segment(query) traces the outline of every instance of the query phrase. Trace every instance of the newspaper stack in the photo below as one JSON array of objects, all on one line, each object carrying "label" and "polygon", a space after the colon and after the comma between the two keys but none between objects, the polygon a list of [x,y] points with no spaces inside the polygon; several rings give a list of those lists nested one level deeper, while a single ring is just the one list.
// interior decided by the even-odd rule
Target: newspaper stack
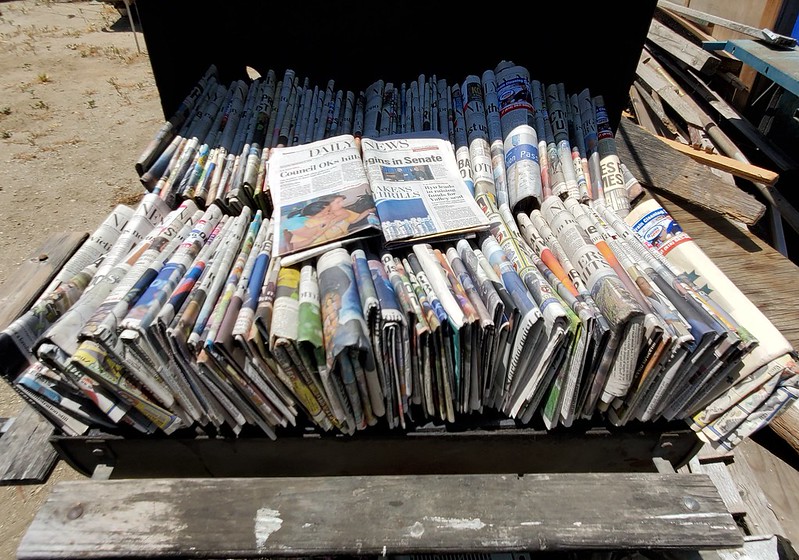
[{"label": "newspaper stack", "polygon": [[[526,69],[505,60],[492,70],[468,76],[461,85],[421,74],[411,85],[377,81],[363,93],[336,92],[332,79],[325,88],[311,87],[291,71],[224,89],[210,70],[138,163],[146,179],[157,177],[138,209],[117,208],[79,255],[35,306],[0,336],[18,358],[3,374],[66,433],[82,433],[92,427],[124,426],[148,433],[194,427],[213,433],[240,434],[255,428],[274,438],[285,428],[310,422],[322,430],[354,434],[379,424],[402,430],[422,422],[457,423],[467,415],[501,414],[523,424],[540,422],[549,429],[599,417],[614,424],[682,419],[714,446],[731,449],[799,397],[799,372],[791,346],[658,204],[625,180],[601,97],[531,80]],[[287,244],[310,232],[291,225],[292,213],[322,196],[347,198],[349,187],[369,195],[379,221],[342,234],[286,250]],[[242,198],[200,196],[206,192],[247,192]],[[431,224],[412,212],[413,204],[427,211]],[[295,191],[269,190],[286,179]],[[349,208],[357,221],[373,214]],[[384,235],[360,235],[379,226]]]}]

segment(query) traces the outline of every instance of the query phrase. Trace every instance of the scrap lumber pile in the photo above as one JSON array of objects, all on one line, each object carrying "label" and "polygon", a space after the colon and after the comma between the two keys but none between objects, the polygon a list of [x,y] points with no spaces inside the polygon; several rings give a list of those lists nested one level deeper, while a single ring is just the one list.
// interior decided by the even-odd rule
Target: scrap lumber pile
[{"label": "scrap lumber pile", "polygon": [[[763,31],[662,0],[658,4],[637,68],[636,78],[630,89],[629,119],[622,119],[619,132],[627,141],[619,143],[623,158],[643,185],[721,214],[748,227],[761,226],[769,243],[784,255],[790,257],[783,224],[791,228],[790,235],[799,231],[799,213],[780,191],[779,176],[796,172],[799,166],[795,158],[774,143],[744,115],[751,88],[741,78],[747,70],[742,62],[723,50],[711,52],[703,48],[703,43],[716,40],[709,33],[709,25],[718,25],[757,38]],[[658,151],[660,157],[659,184],[648,180],[646,171],[624,152],[627,145],[635,145],[636,149]],[[794,407],[772,425],[772,429],[799,452],[799,407]],[[682,155],[687,155],[701,165],[690,165]],[[663,176],[672,178],[664,183]]]},{"label": "scrap lumber pile", "polygon": [[[778,189],[779,175],[799,169],[797,162],[776,145],[743,115],[742,99],[748,94],[747,86],[739,79],[743,63],[723,51],[710,52],[702,48],[703,41],[712,40],[697,19],[683,15],[686,11],[694,16],[694,12],[662,0],[658,5],[637,67],[636,78],[630,90],[630,113],[638,125],[670,146],[709,167],[715,177],[701,181],[685,181],[694,188],[676,186],[670,193],[691,202],[712,209],[748,226],[753,226],[764,216],[769,242],[784,255],[788,256],[783,223],[799,232],[799,214]],[[644,135],[638,130],[632,132],[638,142],[650,142],[654,140],[639,138]],[[642,183],[657,190],[659,185],[647,184],[645,176]],[[721,21],[731,27],[735,22]],[[708,20],[721,19],[707,15]]]}]

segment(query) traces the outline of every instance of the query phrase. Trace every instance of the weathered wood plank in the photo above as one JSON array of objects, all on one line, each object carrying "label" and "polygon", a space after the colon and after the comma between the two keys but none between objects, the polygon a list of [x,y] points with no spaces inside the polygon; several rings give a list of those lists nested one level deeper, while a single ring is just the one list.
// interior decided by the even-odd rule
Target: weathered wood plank
[{"label": "weathered wood plank", "polygon": [[[762,27],[759,28],[743,23],[739,20],[734,21],[717,15],[708,11],[701,11],[689,7],[683,6],[667,0],[659,0],[658,6],[662,7],[699,22],[704,23],[710,23],[724,27],[733,31],[747,35],[761,40],[765,37],[762,31],[763,27],[771,27],[770,24],[765,23],[761,20]],[[745,6],[750,3],[741,3]],[[766,17],[765,13],[760,17]],[[730,4],[725,1],[724,4]],[[789,41],[791,38],[785,38]]]},{"label": "weathered wood plank", "polygon": [[[792,464],[783,460],[769,450],[769,448],[753,440],[747,440],[735,449],[736,462],[745,460],[750,470],[750,475],[761,490],[766,500],[767,511],[761,513],[761,517],[765,517],[770,520],[774,518],[779,522],[782,532],[775,530],[773,534],[780,534],[795,543],[799,541],[799,474]],[[771,532],[761,531],[756,534],[771,534]]]},{"label": "weathered wood plank", "polygon": [[707,167],[668,146],[659,138],[654,136],[627,119],[621,118],[616,138],[620,160],[625,163],[632,173],[642,184],[658,191],[672,194],[708,210],[725,214],[748,225],[755,223],[764,215],[765,206],[748,194],[723,182],[709,171]]},{"label": "weathered wood plank", "polygon": [[729,471],[736,485],[747,510],[745,522],[751,534],[756,535],[770,535],[774,534],[785,535],[785,529],[777,518],[760,483],[762,479],[753,469],[748,460],[748,453],[743,451],[746,441],[735,449],[735,459],[729,466]]},{"label": "weathered wood plank", "polygon": [[404,476],[243,479],[168,479],[62,482],[56,485],[24,536],[18,550],[18,559],[210,557],[298,556],[331,554],[385,555],[415,552],[557,550],[581,548],[617,549],[632,548],[712,548],[740,546],[744,540],[709,478],[703,475],[663,475],[651,473],[587,473],[583,474]]},{"label": "weathered wood plank", "polygon": [[636,74],[642,83],[655,93],[678,114],[680,118],[688,124],[698,127],[703,127],[705,123],[691,102],[690,98],[680,94],[679,88],[674,85],[672,77],[666,74],[646,48],[642,53],[636,70]]},{"label": "weathered wood plank", "polygon": [[722,461],[717,461],[703,464],[698,459],[696,463],[692,463],[691,472],[708,475],[716,487],[729,512],[734,515],[739,514],[745,514],[747,511],[746,507],[739,494],[738,489],[729,472],[727,465]]},{"label": "weathered wood plank", "polygon": [[[26,404],[0,441],[0,485],[40,483],[47,479],[57,460],[57,453],[48,440],[53,432],[53,426]],[[89,236],[85,233],[61,232],[52,235],[19,266],[13,275],[0,288],[0,329],[5,328],[31,306],[66,262]]]},{"label": "weathered wood plank", "polygon": [[799,323],[796,319],[796,303],[799,299],[799,267],[756,236],[732,224],[722,216],[706,211],[673,197],[666,198],[654,195],[711,259],[766,316],[795,348],[799,348]]},{"label": "weathered wood plank", "polygon": [[[684,37],[690,40],[696,44],[706,41],[712,41],[716,39],[707,33],[700,27],[688,19],[664,7],[659,5],[655,14],[659,21]],[[742,68],[742,62],[736,59],[724,51],[717,51],[714,53],[720,60],[719,70],[725,71],[737,74]]]},{"label": "weathered wood plank", "polygon": [[57,460],[57,452],[49,442],[49,438],[53,431],[53,426],[30,407],[25,405],[20,413],[0,440],[0,486],[5,485],[45,482],[52,470]]},{"label": "weathered wood plank", "polygon": [[697,460],[701,463],[704,463],[718,461],[723,461],[725,462],[733,460],[734,456],[734,452],[731,450],[727,450],[723,448],[715,448],[709,444],[705,443],[700,448],[696,455]]},{"label": "weathered wood plank", "polygon": [[718,154],[696,149],[678,142],[665,138],[659,139],[676,150],[687,155],[693,159],[708,166],[725,171],[739,177],[752,181],[757,181],[767,185],[774,185],[779,178],[779,174],[773,171],[748,163],[743,162]]},{"label": "weathered wood plank", "polygon": [[658,128],[650,114],[649,110],[640,95],[635,85],[632,85],[629,90],[630,100],[636,119],[639,125],[654,135],[658,135]]},{"label": "weathered wood plank", "polygon": [[664,136],[672,138],[683,138],[672,120],[665,114],[665,110],[656,93],[650,94],[639,80],[635,80],[633,85],[641,100],[654,114],[659,119],[661,132],[657,136]]},{"label": "weathered wood plank", "polygon": [[799,403],[795,403],[772,421],[769,425],[773,431],[783,439],[799,454]]},{"label": "weathered wood plank", "polygon": [[[799,558],[790,541],[780,536],[770,536],[760,535],[758,536],[746,537],[743,547],[734,549],[721,549],[717,551],[702,552],[702,559],[707,560],[796,560]],[[709,554],[716,554],[715,558],[711,558]]]},{"label": "weathered wood plank", "polygon": [[660,63],[667,67],[669,72],[678,77],[681,83],[711,107],[723,121],[734,128],[749,142],[759,150],[767,157],[782,171],[795,170],[799,164],[781,148],[777,146],[747,119],[743,116],[719,94],[701,79],[696,72],[679,66],[673,61],[664,57],[659,59]]},{"label": "weathered wood plank", "polygon": [[711,54],[700,47],[692,43],[674,31],[657,20],[653,19],[648,32],[647,39],[688,66],[706,75],[713,75],[721,64],[719,58]]},{"label": "weathered wood plank", "polygon": [[52,235],[21,264],[14,273],[0,288],[0,330],[7,326],[29,308],[60,269],[89,235],[85,233],[61,232]]}]

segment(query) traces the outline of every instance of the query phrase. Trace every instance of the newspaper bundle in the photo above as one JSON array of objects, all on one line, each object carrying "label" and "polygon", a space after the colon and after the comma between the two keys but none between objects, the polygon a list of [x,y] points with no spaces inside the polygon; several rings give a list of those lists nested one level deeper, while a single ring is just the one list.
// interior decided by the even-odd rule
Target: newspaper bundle
[{"label": "newspaper bundle", "polygon": [[152,189],[137,208],[117,207],[28,313],[0,334],[0,342],[13,350],[2,375],[66,434],[80,434],[92,429],[173,433],[186,429],[240,437],[258,431],[272,439],[296,425],[352,435],[381,426],[403,430],[425,422],[457,423],[468,415],[500,414],[523,426],[540,422],[549,429],[598,416],[614,424],[682,419],[713,446],[729,449],[765,425],[799,397],[799,372],[793,347],[656,202],[646,198],[618,156],[601,96],[531,79],[526,68],[506,61],[458,82],[427,73],[407,84],[380,79],[359,93],[337,89],[334,80],[314,86],[291,70],[224,86],[210,70],[137,163],[144,183]]}]

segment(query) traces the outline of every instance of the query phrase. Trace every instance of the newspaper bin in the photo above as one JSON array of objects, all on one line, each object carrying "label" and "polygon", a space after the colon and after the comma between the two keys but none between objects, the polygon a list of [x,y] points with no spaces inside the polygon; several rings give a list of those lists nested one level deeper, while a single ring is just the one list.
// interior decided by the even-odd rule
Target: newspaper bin
[{"label": "newspaper bin", "polygon": [[[245,78],[247,65],[264,74],[270,68],[281,74],[287,67],[321,85],[334,78],[337,88],[359,91],[378,78],[409,82],[424,72],[455,82],[508,60],[528,67],[532,77],[546,83],[564,82],[570,92],[585,88],[604,96],[614,130],[625,104],[656,0],[619,3],[599,2],[588,5],[559,2],[536,3],[477,11],[445,3],[426,2],[325,4],[259,3],[231,0],[216,6],[177,1],[137,0],[137,7],[165,118],[169,118],[184,97],[211,63],[217,65],[222,83]],[[676,465],[685,462],[695,452],[698,440],[684,423],[648,423],[615,428],[600,420],[576,422],[572,428],[547,431],[540,425],[522,426],[507,418],[481,416],[464,418],[454,425],[421,423],[406,433],[374,429],[351,436],[321,434],[309,426],[281,432],[276,442],[254,431],[235,437],[214,437],[188,430],[172,436],[147,437],[131,433],[94,433],[79,437],[54,436],[53,443],[63,458],[80,471],[90,476],[98,466],[114,467],[114,478],[166,476],[276,476],[307,475],[562,472],[653,470],[652,456],[664,457]]]}]

